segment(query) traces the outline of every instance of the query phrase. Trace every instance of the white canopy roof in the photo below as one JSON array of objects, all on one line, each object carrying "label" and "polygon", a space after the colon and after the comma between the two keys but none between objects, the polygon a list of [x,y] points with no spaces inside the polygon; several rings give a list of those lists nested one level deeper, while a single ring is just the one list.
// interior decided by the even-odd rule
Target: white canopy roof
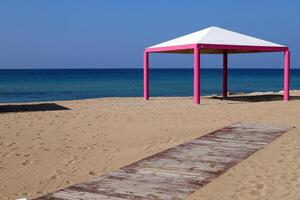
[{"label": "white canopy roof", "polygon": [[217,27],[213,26],[181,37],[179,37],[147,48],[155,48],[175,46],[181,45],[198,44],[202,44],[223,45],[228,45],[251,46],[274,47],[285,47],[285,46],[275,43],[260,39],[242,34],[224,29]]}]

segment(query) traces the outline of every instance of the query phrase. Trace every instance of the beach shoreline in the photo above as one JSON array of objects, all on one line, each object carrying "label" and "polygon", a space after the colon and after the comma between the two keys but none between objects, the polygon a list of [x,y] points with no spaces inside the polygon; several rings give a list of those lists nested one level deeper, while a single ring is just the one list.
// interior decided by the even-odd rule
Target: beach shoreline
[{"label": "beach shoreline", "polygon": [[[107,100],[114,99],[132,99],[130,98],[137,99],[141,99],[144,97],[136,96],[130,96],[126,97],[120,96],[121,97],[116,96],[114,97],[102,97],[88,98],[80,99],[60,100],[39,101],[14,102],[0,102],[0,105],[15,105],[32,104],[53,103],[75,102],[80,101],[96,100],[107,99]],[[234,96],[232,97],[239,96],[243,96],[270,95],[278,95],[278,99],[277,97],[276,100],[280,100],[280,94],[282,97],[282,101],[283,99],[283,90],[279,90],[281,91],[276,91],[256,92],[248,92],[250,93],[242,92],[233,92],[229,91],[227,96]],[[153,96],[155,97],[150,97],[150,100],[155,99],[169,98],[174,99],[178,99],[176,98],[183,99],[191,99],[194,97],[192,96]],[[216,94],[213,94],[201,96],[201,98],[205,99],[214,97],[218,97],[222,98],[221,94],[220,94],[214,93]],[[296,90],[290,90],[291,93],[296,92],[296,93],[300,90],[294,89]]]},{"label": "beach shoreline", "polygon": [[[0,70],[0,102],[6,103],[15,102],[29,102],[68,101],[74,99],[82,99],[120,97],[139,97],[143,96],[143,77],[142,68],[130,69],[122,69],[35,69],[13,70]],[[228,92],[243,92],[248,93],[256,91],[266,92],[267,91],[278,91],[283,90],[283,68],[277,68],[266,69],[256,68],[250,69],[234,68],[231,66],[228,72],[230,78],[228,81]],[[155,97],[162,96],[183,96],[187,97],[193,95],[193,68],[181,68],[177,69],[171,68],[167,69],[151,68],[150,88],[150,95]],[[212,68],[201,68],[201,96],[222,93],[222,68],[217,68],[213,69]],[[300,88],[300,69],[291,68],[291,82],[290,89]]]},{"label": "beach shoreline", "polygon": [[[193,105],[193,97],[155,97],[146,102],[140,97],[122,97],[61,101],[25,103],[16,103],[18,105],[44,103],[56,104],[67,109],[49,111],[0,113],[0,150],[1,154],[0,165],[0,199],[34,198],[74,184],[85,181],[94,176],[103,174],[169,148],[203,135],[238,121],[264,123],[279,126],[295,127],[264,149],[239,164],[217,179],[189,197],[189,199],[276,199],[294,199],[299,196],[300,184],[300,161],[295,158],[300,157],[300,130],[298,126],[300,117],[300,90],[292,90],[291,95],[291,101],[287,102],[282,101],[282,94],[272,92],[231,95],[227,100],[213,96],[202,97],[200,106]],[[14,105],[15,103],[1,103],[0,106],[7,105]]]}]

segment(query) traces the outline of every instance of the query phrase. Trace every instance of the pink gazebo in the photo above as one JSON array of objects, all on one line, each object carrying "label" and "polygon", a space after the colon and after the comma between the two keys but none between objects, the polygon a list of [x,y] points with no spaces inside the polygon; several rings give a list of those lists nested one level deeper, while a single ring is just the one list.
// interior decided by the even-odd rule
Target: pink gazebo
[{"label": "pink gazebo", "polygon": [[175,53],[194,54],[194,104],[200,104],[200,54],[223,54],[223,97],[227,97],[227,86],[228,58],[228,54],[235,53],[247,53],[270,52],[284,52],[284,101],[288,101],[289,97],[290,67],[290,55],[289,48],[286,46],[245,35],[220,28],[216,27],[210,27],[172,40],[171,40],[146,48],[144,52],[144,99],[149,100],[149,53]]}]

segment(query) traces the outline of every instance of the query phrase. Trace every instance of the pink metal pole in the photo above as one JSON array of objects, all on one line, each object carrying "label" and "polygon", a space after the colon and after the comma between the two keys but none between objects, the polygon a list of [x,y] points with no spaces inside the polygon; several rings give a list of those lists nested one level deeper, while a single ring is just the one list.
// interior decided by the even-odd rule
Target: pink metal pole
[{"label": "pink metal pole", "polygon": [[195,46],[194,49],[194,103],[196,104],[200,104],[200,49],[197,44],[196,48]]},{"label": "pink metal pole", "polygon": [[224,98],[227,97],[227,91],[228,75],[228,55],[226,51],[224,54],[223,52],[223,93],[222,91],[223,95]]},{"label": "pink metal pole", "polygon": [[287,51],[284,51],[284,101],[288,101],[289,99],[289,92],[290,76],[290,54],[289,50],[285,50]]},{"label": "pink metal pole", "polygon": [[145,51],[144,54],[144,99],[147,100],[149,99],[149,53]]}]

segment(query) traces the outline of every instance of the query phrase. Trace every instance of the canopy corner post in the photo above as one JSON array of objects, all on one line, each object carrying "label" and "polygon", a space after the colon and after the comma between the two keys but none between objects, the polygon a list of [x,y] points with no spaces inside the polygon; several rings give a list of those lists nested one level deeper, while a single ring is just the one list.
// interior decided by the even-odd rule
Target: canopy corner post
[{"label": "canopy corner post", "polygon": [[286,49],[284,52],[284,101],[288,101],[289,100],[290,86],[290,53],[289,49]]},{"label": "canopy corner post", "polygon": [[149,100],[149,51],[148,53],[145,49],[144,54],[144,100]]},{"label": "canopy corner post", "polygon": [[198,105],[199,103],[200,105],[200,47],[197,43],[194,48],[194,103]]},{"label": "canopy corner post", "polygon": [[223,56],[223,87],[222,94],[223,98],[226,98],[227,97],[227,93],[228,77],[228,55],[227,51],[224,51]]}]

